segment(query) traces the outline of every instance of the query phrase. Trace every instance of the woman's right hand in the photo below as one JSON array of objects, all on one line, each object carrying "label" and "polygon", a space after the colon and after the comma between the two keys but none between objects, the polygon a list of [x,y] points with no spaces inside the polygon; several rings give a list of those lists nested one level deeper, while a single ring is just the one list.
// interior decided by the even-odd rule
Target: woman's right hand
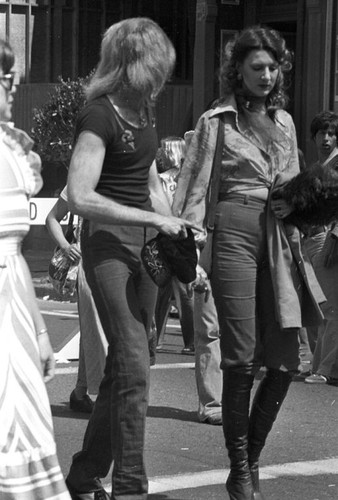
[{"label": "woman's right hand", "polygon": [[75,244],[69,244],[67,247],[63,248],[63,251],[65,255],[72,263],[76,264],[80,261],[82,254],[81,256],[81,252],[77,244],[73,243]]}]

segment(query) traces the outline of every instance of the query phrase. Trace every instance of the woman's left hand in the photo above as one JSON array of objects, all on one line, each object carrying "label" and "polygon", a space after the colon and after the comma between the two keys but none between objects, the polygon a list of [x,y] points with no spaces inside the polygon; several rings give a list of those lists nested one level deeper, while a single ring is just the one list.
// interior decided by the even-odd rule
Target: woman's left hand
[{"label": "woman's left hand", "polygon": [[272,199],[271,202],[271,208],[274,213],[275,217],[279,219],[282,219],[288,216],[293,210],[293,209],[284,199],[280,198],[278,199]]}]

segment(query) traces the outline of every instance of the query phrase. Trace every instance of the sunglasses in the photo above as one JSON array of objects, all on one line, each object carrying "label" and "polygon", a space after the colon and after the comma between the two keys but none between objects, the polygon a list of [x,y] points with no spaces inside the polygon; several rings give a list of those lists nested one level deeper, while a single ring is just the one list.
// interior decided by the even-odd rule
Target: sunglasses
[{"label": "sunglasses", "polygon": [[10,91],[12,90],[14,82],[15,74],[16,73],[10,73],[8,74],[7,74],[0,76],[0,83],[3,87],[5,90]]}]

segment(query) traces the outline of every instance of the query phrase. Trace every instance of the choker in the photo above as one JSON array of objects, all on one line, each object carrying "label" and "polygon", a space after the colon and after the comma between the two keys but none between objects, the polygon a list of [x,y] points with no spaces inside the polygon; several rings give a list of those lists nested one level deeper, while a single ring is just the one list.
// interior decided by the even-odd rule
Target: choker
[{"label": "choker", "polygon": [[236,95],[236,99],[239,104],[244,108],[250,111],[261,111],[265,105],[266,101],[266,97],[260,97],[248,94],[246,94],[242,92],[237,92]]}]

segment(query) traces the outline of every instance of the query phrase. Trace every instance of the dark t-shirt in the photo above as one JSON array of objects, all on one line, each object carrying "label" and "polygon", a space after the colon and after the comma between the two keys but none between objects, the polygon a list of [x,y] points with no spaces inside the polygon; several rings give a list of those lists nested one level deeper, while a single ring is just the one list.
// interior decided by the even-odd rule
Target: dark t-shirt
[{"label": "dark t-shirt", "polygon": [[77,123],[75,136],[78,137],[81,132],[88,131],[95,133],[102,139],[106,147],[106,151],[101,174],[96,190],[100,194],[109,198],[121,204],[147,210],[152,210],[150,201],[148,183],[149,169],[154,159],[158,146],[157,134],[155,129],[154,120],[150,117],[148,124],[145,128],[139,129],[124,121],[117,113],[106,95],[89,102],[80,113]]}]

